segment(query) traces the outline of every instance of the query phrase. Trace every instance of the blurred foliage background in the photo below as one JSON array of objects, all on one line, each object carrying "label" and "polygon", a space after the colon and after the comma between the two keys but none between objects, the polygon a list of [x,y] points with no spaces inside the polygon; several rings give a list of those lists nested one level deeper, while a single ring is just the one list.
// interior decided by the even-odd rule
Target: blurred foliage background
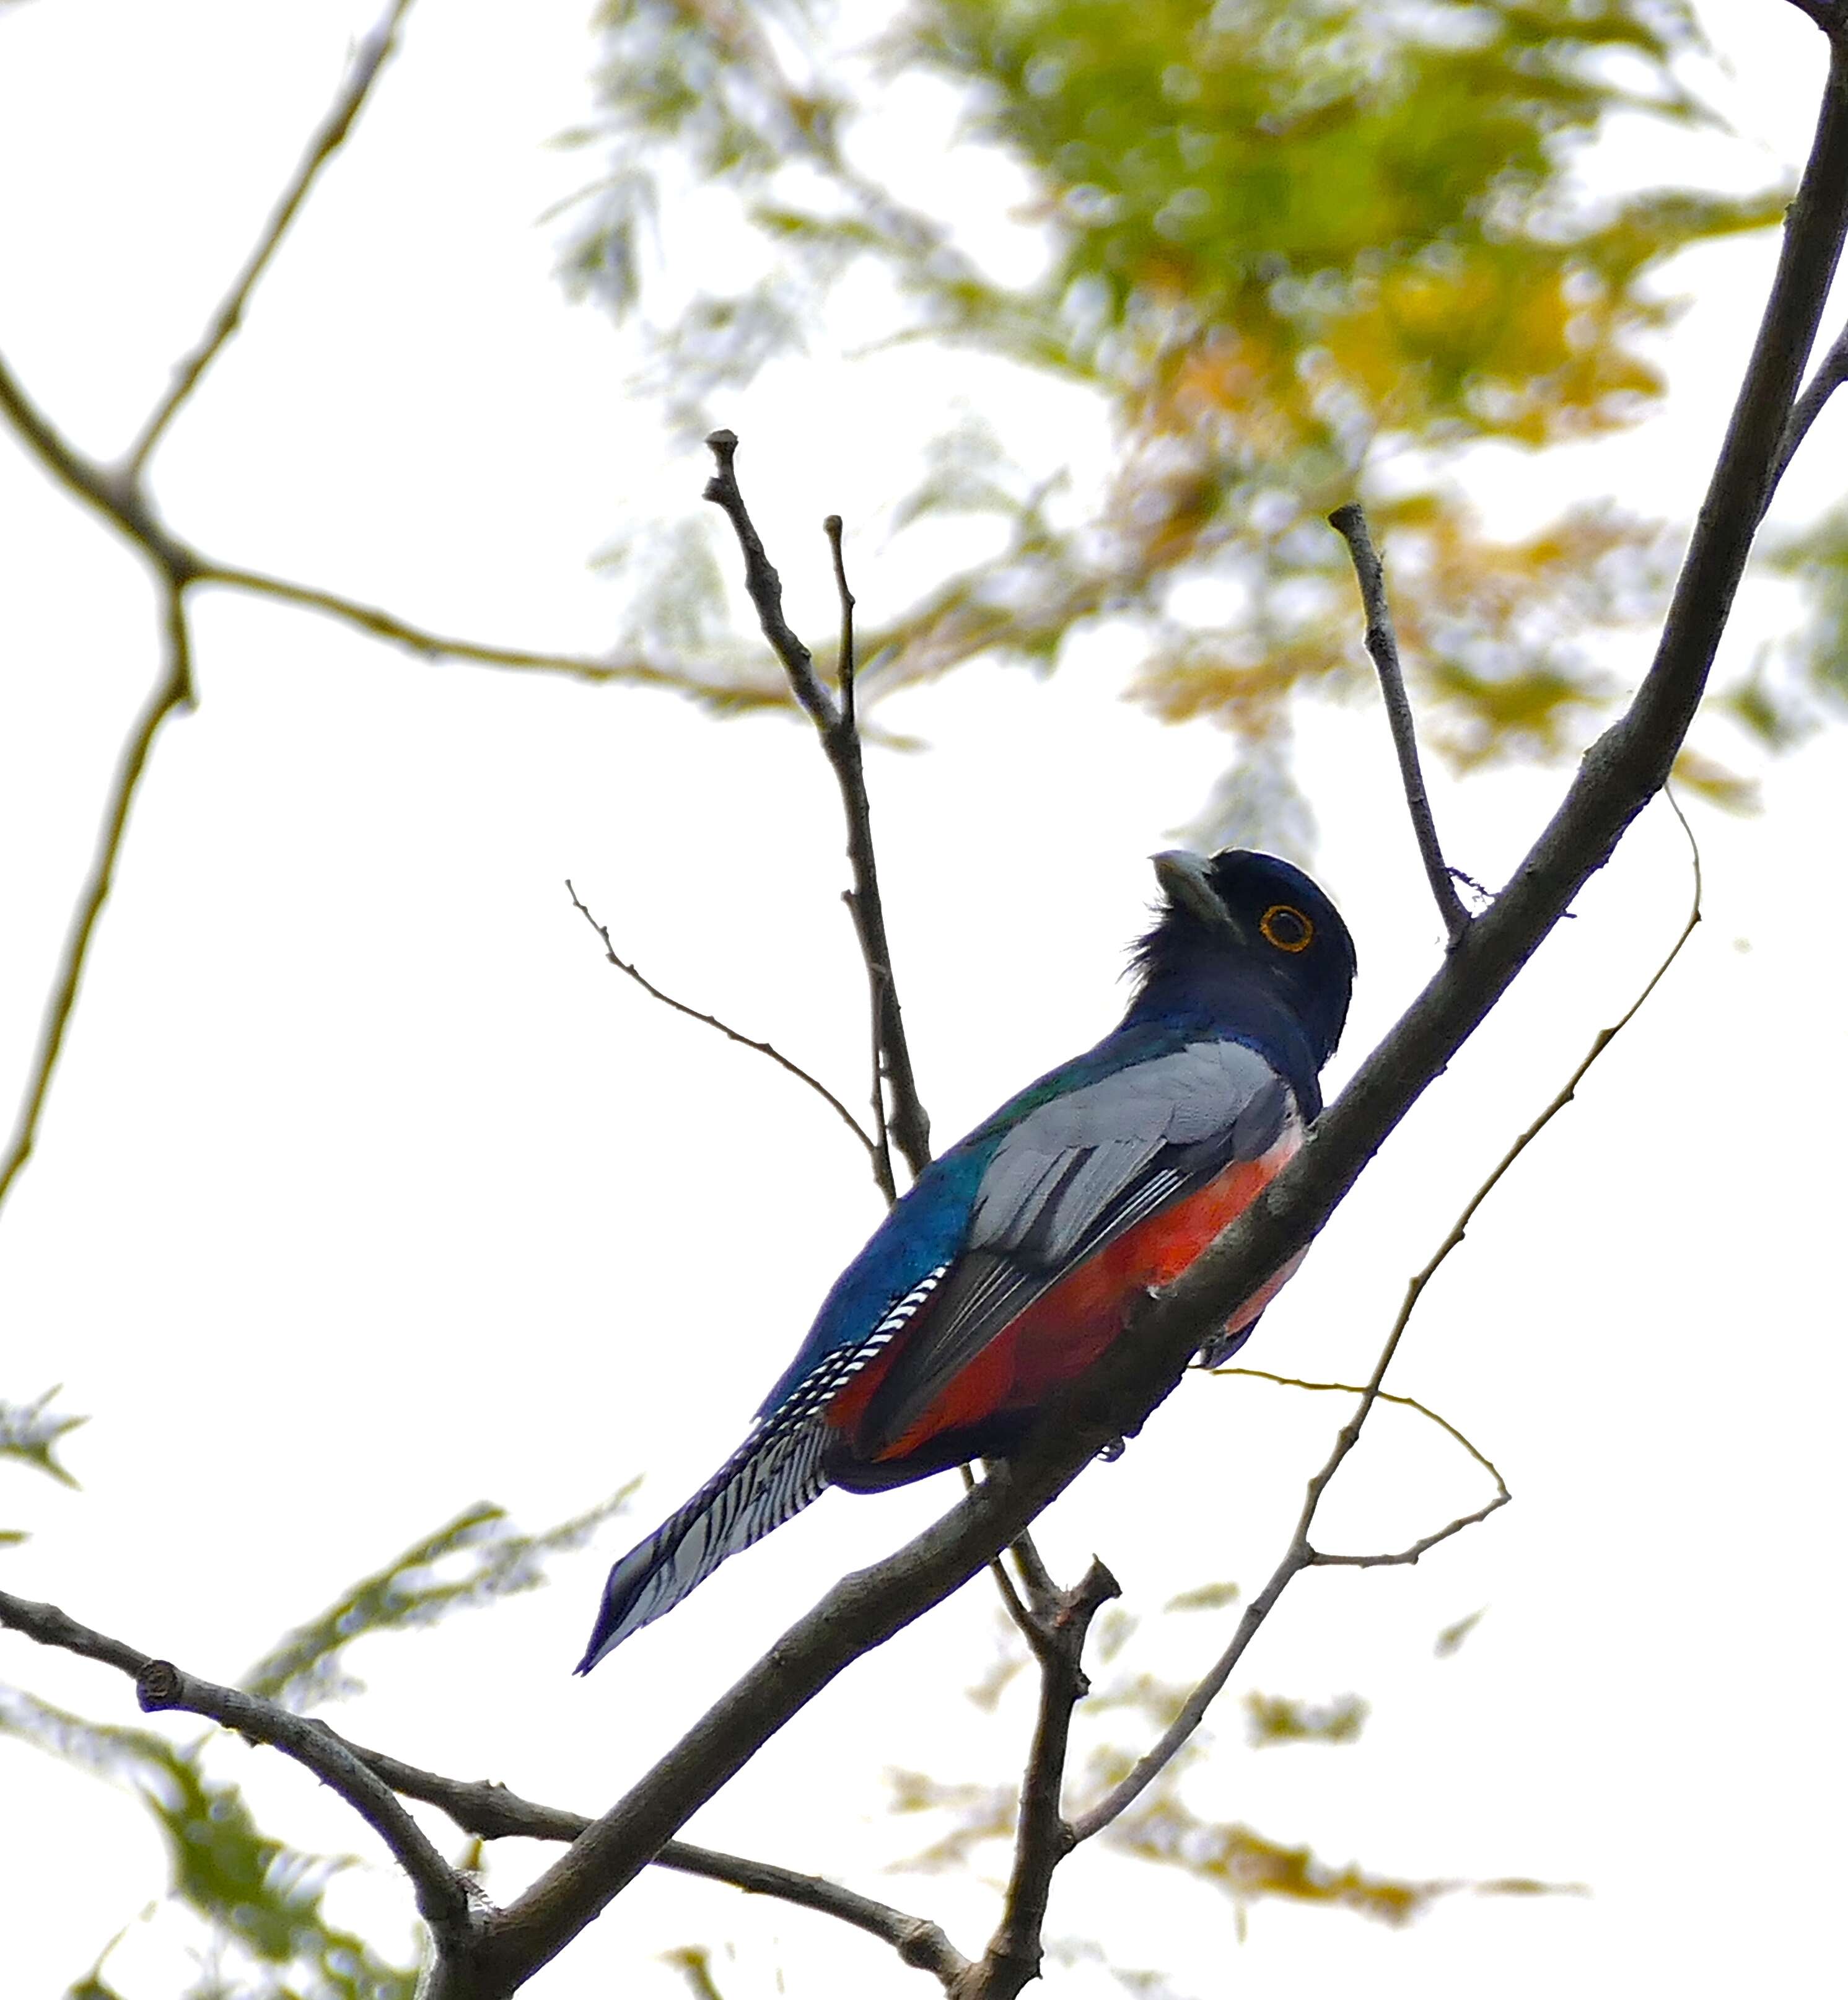
[{"label": "blurred foliage background", "polygon": [[[1201,837],[1302,845],[1311,826],[1289,769],[1294,704],[1365,689],[1346,552],[1320,517],[1358,493],[1388,550],[1402,643],[1432,743],[1457,768],[1574,754],[1624,689],[1620,646],[1659,614],[1683,527],[1589,501],[1516,540],[1489,536],[1468,498],[1466,456],[1486,443],[1537,453],[1639,422],[1665,387],[1651,345],[1676,311],[1661,276],[1682,250],[1778,221],[1789,189],[1589,191],[1583,162],[1615,120],[1714,129],[1718,115],[1684,81],[1699,31],[1678,0],[920,0],[878,30],[817,0],[611,0],[596,17],[596,122],[568,136],[600,168],[561,221],[567,284],[643,330],[648,361],[637,387],[695,436],[714,422],[713,398],[801,348],[848,290],[883,342],[955,343],[1080,386],[1107,414],[1113,450],[1102,477],[1011,463],[987,425],[956,411],[890,509],[893,530],[949,516],[990,522],[992,550],[863,635],[866,701],[989,655],[1051,669],[1071,634],[1103,620],[1135,635],[1134,698],[1168,720],[1210,720],[1232,743]],[[198,1927],[196,1999],[397,2000],[414,1976],[325,1917],[322,1891],[344,1859],[300,1853],[262,1833],[236,1785],[209,1769],[208,1741],[97,1724],[0,1688],[0,1730],[132,1792],[158,1821],[173,1855],[172,1905]],[[347,1648],[526,1589],[623,1504],[621,1495],[546,1534],[525,1536],[485,1504],[441,1526],[277,1644],[245,1685],[306,1710],[351,1692]],[[1045,251],[1030,282],[998,278],[947,221],[869,173],[859,144],[900,78],[925,74],[957,93],[965,135],[1005,158]],[[1462,1886],[1520,1894],[1539,1884],[1398,1881],[1189,1814],[1176,1766],[1111,1838],[1122,1851],[1186,1870],[1233,1897],[1319,1901],[1400,1923]],[[1801,595],[1803,616],[1711,703],[1769,749],[1794,744],[1848,700],[1848,511],[1771,542],[1763,562]],[[610,554],[631,572],[631,623],[683,665],[688,690],[721,713],[783,701],[767,661],[733,637],[707,540],[672,535]],[[964,1865],[1011,1832],[1013,1785],[898,1773],[894,1805],[941,1822],[917,1866]],[[1353,1741],[1367,1706],[1252,1696],[1249,1748]],[[75,1423],[47,1398],[0,1410],[0,1457],[70,1483],[56,1450]],[[727,249],[693,289],[665,282],[659,241],[694,201]],[[1141,1678],[1104,1687],[1096,1708],[1162,1724],[1185,1691]],[[1749,804],[1750,780],[1705,746],[1683,757],[1682,780],[1724,804]],[[106,1952],[71,1992],[109,2000]],[[992,1701],[1023,1661],[1007,1655],[973,1697]],[[1229,1584],[1176,1600],[1175,1613],[1229,1602]],[[1106,1779],[1130,1754],[1104,1744],[1092,1771]],[[705,1957],[690,1946],[686,1977],[712,1988]],[[1439,1637],[1440,1658],[1463,1642],[1468,1620]]]},{"label": "blurred foliage background", "polygon": [[[599,123],[570,136],[610,162],[573,211],[564,270],[572,286],[646,328],[644,383],[690,434],[710,428],[714,394],[750,380],[827,322],[846,290],[888,341],[954,342],[1084,386],[1108,409],[1113,454],[1099,481],[1009,464],[986,425],[960,414],[947,422],[922,477],[892,502],[894,527],[943,513],[991,516],[995,547],[877,627],[865,650],[870,697],[995,654],[1051,667],[1073,632],[1102,619],[1134,634],[1136,699],[1169,720],[1211,719],[1235,745],[1199,835],[1304,845],[1311,826],[1289,774],[1291,714],[1299,696],[1349,697],[1364,688],[1345,555],[1322,517],[1358,493],[1388,550],[1402,637],[1434,743],[1455,767],[1575,754],[1624,685],[1614,641],[1645,631],[1662,609],[1685,527],[1590,500],[1512,541],[1487,534],[1467,494],[1467,454],[1488,443],[1537,453],[1638,423],[1664,391],[1651,342],[1676,315],[1661,274],[1689,246],[1777,224],[1790,189],[1591,190],[1586,158],[1618,123],[1716,131],[1721,119],[1684,79],[1704,46],[1691,13],[1674,0],[1395,0],[1364,7],[1342,0],[922,0],[880,33],[817,0],[613,0],[599,13]],[[1031,190],[1017,212],[1043,234],[1043,269],[1027,283],[992,276],[949,220],[905,201],[858,163],[898,81],[923,72],[954,86],[965,137],[989,147]],[[1808,621],[1715,702],[1763,746],[1784,747],[1841,706],[1844,537],[1838,524],[1776,550],[1770,560],[1808,597]],[[637,615],[680,647],[718,627],[719,577],[684,545],[666,553]],[[722,252],[692,293],[659,284],[658,231],[673,229],[691,189]],[[1681,781],[1723,805],[1749,805],[1752,783],[1713,748],[1691,748]],[[744,704],[776,697],[762,668],[711,644],[702,665]]]}]

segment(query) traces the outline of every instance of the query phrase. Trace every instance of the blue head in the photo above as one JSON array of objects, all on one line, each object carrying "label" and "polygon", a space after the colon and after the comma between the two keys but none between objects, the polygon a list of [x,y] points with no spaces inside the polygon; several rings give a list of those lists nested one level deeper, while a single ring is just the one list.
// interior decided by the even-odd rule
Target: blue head
[{"label": "blue head", "polygon": [[1349,929],[1329,898],[1302,871],[1277,857],[1244,849],[1226,849],[1209,858],[1179,850],[1158,856],[1154,864],[1165,895],[1155,924],[1139,943],[1134,962],[1138,985],[1127,1016],[1131,1021],[1199,1014],[1263,1032],[1266,1021],[1294,1024],[1315,1071],[1333,1054],[1345,1022],[1357,962]]}]

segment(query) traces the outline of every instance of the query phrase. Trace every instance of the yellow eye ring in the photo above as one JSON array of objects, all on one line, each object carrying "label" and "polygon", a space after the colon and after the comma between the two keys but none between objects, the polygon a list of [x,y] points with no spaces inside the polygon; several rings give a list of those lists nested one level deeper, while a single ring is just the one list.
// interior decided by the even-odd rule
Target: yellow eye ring
[{"label": "yellow eye ring", "polygon": [[1293,954],[1305,950],[1314,940],[1315,926],[1308,917],[1293,906],[1280,904],[1266,909],[1260,920],[1259,929],[1266,942],[1280,950]]}]

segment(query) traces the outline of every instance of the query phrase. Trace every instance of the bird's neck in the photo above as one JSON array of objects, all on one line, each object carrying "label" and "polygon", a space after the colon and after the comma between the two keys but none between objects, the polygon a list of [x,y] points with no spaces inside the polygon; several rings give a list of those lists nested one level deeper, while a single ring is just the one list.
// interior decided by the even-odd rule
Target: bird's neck
[{"label": "bird's neck", "polygon": [[1318,1115],[1321,1104],[1318,1075],[1321,1057],[1293,1008],[1273,984],[1252,967],[1222,963],[1152,970],[1135,994],[1121,1023],[1125,1030],[1158,1026],[1197,1033],[1204,1038],[1235,1040],[1262,1054],[1290,1085],[1305,1118]]}]

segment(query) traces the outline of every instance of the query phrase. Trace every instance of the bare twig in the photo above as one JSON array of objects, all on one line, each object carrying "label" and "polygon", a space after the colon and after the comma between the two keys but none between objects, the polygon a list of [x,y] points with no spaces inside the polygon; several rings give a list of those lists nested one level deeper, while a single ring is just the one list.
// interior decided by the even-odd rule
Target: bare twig
[{"label": "bare twig", "polygon": [[347,138],[376,78],[390,56],[410,0],[395,0],[373,33],[355,49],[349,72],[332,108],[311,139],[293,177],[269,217],[259,241],[217,310],[199,343],[175,366],[169,388],[148,418],[122,463],[122,475],[130,484],[138,481],[148,457],[203,374],[239,328],[252,293],[298,213],[321,169]]},{"label": "bare twig", "polygon": [[[1702,879],[1699,846],[1671,793],[1667,799],[1689,840],[1694,878],[1690,916],[1666,954],[1632,1003],[1614,1025],[1600,1030],[1586,1054],[1543,1112],[1516,1140],[1471,1198],[1426,1265],[1409,1280],[1402,1305],[1353,1413],[1338,1432],[1328,1459],[1309,1481],[1293,1535],[1270,1578],[1245,1609],[1228,1646],[1195,1688],[1158,1741],[1106,1795],[1074,1823],[1077,1839],[1089,1839],[1112,1822],[1145,1790],[1193,1734],[1284,1589],[1301,1570],[1315,1566],[1370,1567],[1416,1563],[1426,1551],[1506,1505],[1511,1497],[1500,1470],[1449,1422],[1410,1398],[1391,1398],[1416,1407],[1453,1436],[1495,1477],[1497,1490],[1493,1499],[1401,1551],[1366,1556],[1328,1554],[1315,1549],[1308,1538],[1322,1495],[1359,1437],[1375,1402],[1384,1394],[1381,1385],[1423,1292],[1436,1272],[1462,1241],[1476,1214],[1522,1153],[1569,1102],[1589,1070],[1650,997],[1681,952],[1700,919]],[[1349,1387],[1303,1383],[1304,1387]]]},{"label": "bare twig", "polygon": [[[891,1945],[906,1964],[933,1972],[948,1987],[966,1971],[968,1964],[936,1925],[817,1877],[679,1841],[667,1842],[653,1859],[656,1866],[725,1884],[836,1918]],[[520,1837],[568,1843],[575,1840],[593,1823],[583,1815],[526,1800],[498,1783],[453,1780],[350,1743],[346,1747],[395,1793],[439,1807],[464,1832],[484,1840]]]},{"label": "bare twig", "polygon": [[[867,953],[863,922],[853,891],[843,896],[860,939],[867,977],[871,1077],[870,1101],[875,1137],[874,1173],[889,1205],[897,1200],[896,1180],[891,1165],[891,1129],[887,1104],[886,1019],[888,970]],[[822,523],[830,546],[840,612],[838,671],[839,705],[835,729],[853,745],[856,761],[861,755],[857,717],[854,623],[855,600],[845,570],[842,517],[830,514]],[[867,851],[872,852],[869,832]]]},{"label": "bare twig", "polygon": [[1398,651],[1383,569],[1361,507],[1356,502],[1338,508],[1328,519],[1348,544],[1366,616],[1365,644],[1377,670],[1401,773],[1403,790],[1429,886],[1453,950],[1472,921],[1458,896],[1452,875],[1443,858],[1420,765],[1415,724]]},{"label": "bare twig", "polygon": [[133,1676],[140,1705],[146,1711],[177,1710],[200,1715],[255,1741],[269,1744],[304,1766],[338,1793],[378,1834],[412,1882],[417,1904],[442,1953],[464,1950],[475,1929],[468,1897],[464,1884],[387,1784],[325,1725],[240,1690],[212,1684],[81,1625],[56,1607],[0,1593],[0,1623],[43,1644],[99,1661]]},{"label": "bare twig", "polygon": [[[1498,1467],[1461,1429],[1416,1397],[1381,1390],[1374,1400],[1411,1409],[1440,1428],[1495,1480],[1499,1488],[1506,1486]],[[1363,1384],[1307,1380],[1244,1366],[1227,1366],[1206,1371],[1216,1377],[1242,1377],[1312,1392],[1339,1393],[1357,1395],[1365,1394]]]},{"label": "bare twig", "polygon": [[90,869],[72,916],[49,995],[16,1124],[0,1165],[0,1203],[5,1198],[33,1151],[46,1100],[71,1020],[96,928],[109,894],[132,807],[155,738],[169,714],[193,703],[190,642],[182,587],[168,576],[160,580],[164,599],[165,661],[162,678],[147,700],[121,750],[108,793]]},{"label": "bare twig", "polygon": [[751,1894],[761,1894],[835,1918],[888,1943],[905,1964],[933,1973],[959,2000],[971,1964],[954,1946],[940,1926],[817,1877],[804,1876],[778,1866],[675,1842],[669,1843],[655,1857],[656,1866],[726,1883]]},{"label": "bare twig", "polygon": [[746,584],[766,638],[783,665],[797,700],[809,716],[836,778],[846,821],[848,849],[853,884],[849,901],[879,1023],[881,1065],[890,1095],[890,1131],[915,1178],[930,1160],[929,1123],[919,1096],[905,1030],[880,891],[860,735],[818,676],[809,649],[790,627],[783,613],[781,583],[745,508],[735,475],[736,436],[721,429],[707,437],[717,470],[705,488],[705,498],[719,506],[731,521],[744,558]]},{"label": "bare twig", "polygon": [[842,518],[832,514],[824,519],[823,528],[830,545],[841,615],[837,674],[842,724],[849,730],[856,727],[856,669],[853,613],[857,602],[849,585],[844,564]]},{"label": "bare twig", "polygon": [[1836,391],[1848,381],[1848,325],[1845,325],[1798,397],[1787,424],[1766,488],[1764,505],[1766,509],[1789,466],[1818,415]]},{"label": "bare twig", "polygon": [[1042,1934],[1053,1873],[1075,1844],[1073,1830],[1063,1815],[1061,1800],[1072,1714],[1089,1688],[1081,1661],[1090,1623],[1104,1603],[1120,1595],[1117,1582],[1103,1564],[1095,1559],[1075,1590],[1062,1595],[1042,1622],[1047,1643],[1040,1652],[1040,1694],[1034,1735],[1023,1782],[1013,1861],[1001,1921],[981,1962],[957,1995],[957,2000],[1012,2000],[1039,1974],[1042,1956]]},{"label": "bare twig", "polygon": [[846,1105],[825,1084],[768,1043],[742,1034],[717,1016],[691,1006],[657,987],[633,964],[623,959],[616,951],[608,931],[580,900],[568,878],[565,884],[572,904],[603,942],[607,961],[623,972],[655,1000],[683,1016],[714,1029],[733,1043],[762,1054],[813,1091],[832,1108],[870,1154],[875,1152],[874,1141]]},{"label": "bare twig", "polygon": [[622,684],[658,687],[738,705],[778,706],[780,695],[696,684],[677,670],[639,658],[614,659],[493,644],[432,632],[386,610],[323,589],[194,555],[196,581],[266,597],[321,613],[426,659],[449,658],[480,665],[558,674],[594,684]]}]

